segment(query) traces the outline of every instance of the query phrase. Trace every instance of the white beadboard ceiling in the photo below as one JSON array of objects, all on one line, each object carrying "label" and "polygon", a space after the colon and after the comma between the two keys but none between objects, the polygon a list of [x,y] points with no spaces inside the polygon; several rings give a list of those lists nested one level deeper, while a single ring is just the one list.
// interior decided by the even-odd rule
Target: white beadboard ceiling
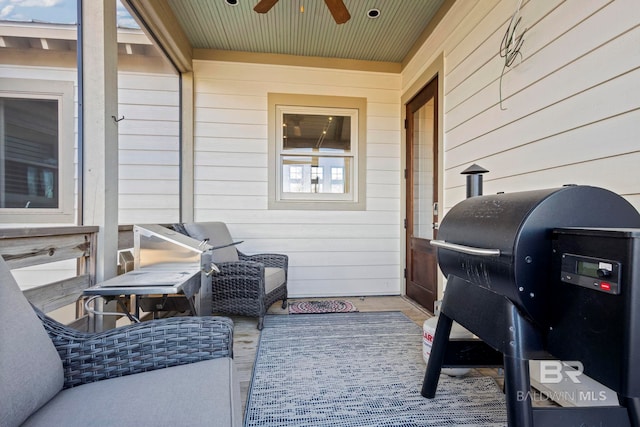
[{"label": "white beadboard ceiling", "polygon": [[[336,24],[323,0],[280,0],[267,14],[260,14],[252,10],[259,0],[237,0],[237,5],[231,6],[224,0],[167,0],[193,48],[334,58],[401,63],[445,0],[343,0],[351,15],[351,19],[343,24]],[[373,8],[380,10],[380,16],[376,19],[369,18],[366,13]]]}]

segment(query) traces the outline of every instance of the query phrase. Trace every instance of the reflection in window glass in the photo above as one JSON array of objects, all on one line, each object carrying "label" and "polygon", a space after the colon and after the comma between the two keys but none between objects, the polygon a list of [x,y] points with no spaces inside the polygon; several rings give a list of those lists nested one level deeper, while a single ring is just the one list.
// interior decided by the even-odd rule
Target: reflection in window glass
[{"label": "reflection in window glass", "polygon": [[[344,173],[345,169],[349,170],[351,166],[351,158],[345,157],[321,157],[317,156],[305,157],[283,157],[283,180],[282,184],[283,192],[292,193],[324,193],[343,194],[348,192],[349,188],[344,183]],[[333,170],[340,170],[341,179],[337,183],[333,178]],[[332,170],[332,175],[327,177],[324,173],[325,168]]]},{"label": "reflection in window glass", "polygon": [[0,208],[57,208],[59,203],[58,184],[59,169],[58,148],[59,135],[58,122],[58,101],[46,99],[0,98],[0,179]]},{"label": "reflection in window glass", "polygon": [[298,166],[291,166],[289,169],[289,177],[291,181],[298,181],[302,179],[302,167]]},{"label": "reflection in window glass", "polygon": [[351,116],[312,114],[291,114],[285,113],[283,116],[283,151],[293,150],[346,153],[351,151]]},{"label": "reflection in window glass", "polygon": [[333,193],[340,193],[344,192],[344,168],[338,167],[331,167],[331,188]]},{"label": "reflection in window glass", "polygon": [[342,168],[337,168],[335,167],[331,169],[331,173],[332,175],[331,177],[332,181],[343,181],[344,179],[344,169]]},{"label": "reflection in window glass", "polygon": [[322,193],[324,184],[323,179],[323,166],[315,166],[311,165],[311,193]]},{"label": "reflection in window glass", "polygon": [[320,166],[312,166],[311,171],[311,179],[315,181],[322,180],[323,178],[323,168]]}]

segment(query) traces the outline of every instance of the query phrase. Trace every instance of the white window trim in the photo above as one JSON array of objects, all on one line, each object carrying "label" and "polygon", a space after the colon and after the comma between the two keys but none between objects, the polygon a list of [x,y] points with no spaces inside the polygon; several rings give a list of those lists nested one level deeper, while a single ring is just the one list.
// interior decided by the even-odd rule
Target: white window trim
[{"label": "white window trim", "polygon": [[[358,133],[356,127],[358,120],[358,109],[288,106],[276,105],[276,116],[278,121],[276,125],[277,133],[276,155],[278,159],[278,166],[276,170],[276,201],[340,201],[357,202],[358,194],[356,193],[358,177]],[[351,118],[351,133],[350,137],[351,147],[348,152],[311,152],[300,150],[289,150],[285,151],[282,149],[283,133],[284,128],[282,121],[284,114],[314,114],[332,116],[347,116]],[[351,159],[349,164],[351,171],[349,175],[353,177],[350,183],[350,191],[346,193],[300,193],[284,192],[282,187],[283,181],[282,171],[283,167],[282,161],[284,157],[320,157],[327,158],[334,157]]]},{"label": "white window trim", "polygon": [[[312,210],[366,210],[366,109],[367,102],[366,98],[324,96],[268,93],[269,123],[269,209]],[[282,182],[281,153],[284,156],[297,155],[293,152],[281,152],[282,136],[282,106],[287,114],[297,112],[343,115],[350,115],[352,119],[352,142],[351,153],[317,153],[321,156],[352,157],[352,167],[351,193],[344,194],[328,193],[299,194],[289,193],[283,195],[281,186]],[[309,156],[309,152],[304,155]]]},{"label": "white window trim", "polygon": [[74,123],[75,117],[74,83],[70,81],[56,81],[29,79],[0,78],[0,97],[5,98],[47,99],[59,100],[58,116],[59,129],[58,140],[58,190],[59,202],[57,208],[40,208],[36,209],[22,208],[0,208],[0,222],[5,223],[24,224],[37,223],[74,223],[75,219],[74,207],[75,199],[74,179],[75,173],[74,157],[75,135]]}]

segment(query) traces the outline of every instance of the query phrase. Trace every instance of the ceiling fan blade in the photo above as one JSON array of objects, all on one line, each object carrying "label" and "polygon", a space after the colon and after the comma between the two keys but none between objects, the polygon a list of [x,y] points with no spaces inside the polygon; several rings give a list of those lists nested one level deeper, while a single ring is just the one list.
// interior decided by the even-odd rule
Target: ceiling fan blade
[{"label": "ceiling fan blade", "polygon": [[266,13],[279,1],[277,0],[260,0],[256,5],[254,8],[254,11],[260,13]]},{"label": "ceiling fan blade", "polygon": [[341,24],[347,22],[351,18],[350,14],[343,1],[344,0],[324,0],[333,17],[337,24]]}]

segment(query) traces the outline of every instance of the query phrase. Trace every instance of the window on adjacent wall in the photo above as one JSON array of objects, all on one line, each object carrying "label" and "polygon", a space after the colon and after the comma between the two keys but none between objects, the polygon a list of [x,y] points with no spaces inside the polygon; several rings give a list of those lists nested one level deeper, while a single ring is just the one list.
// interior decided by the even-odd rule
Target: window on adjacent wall
[{"label": "window on adjacent wall", "polygon": [[361,98],[321,97],[298,95],[269,94],[270,116],[270,208],[281,209],[320,209],[351,210],[364,209],[365,141],[366,100]]},{"label": "window on adjacent wall", "polygon": [[74,143],[73,130],[73,82],[45,82],[37,80],[0,79],[0,86],[12,89],[0,91],[0,214],[3,222],[73,222],[73,148]]},{"label": "window on adjacent wall", "polygon": [[2,131],[3,165],[0,166],[3,170],[0,183],[4,191],[0,192],[0,206],[4,208],[57,208],[59,199],[58,178],[59,163],[58,154],[58,104],[56,100],[40,99],[3,98],[0,102],[0,127]]}]

